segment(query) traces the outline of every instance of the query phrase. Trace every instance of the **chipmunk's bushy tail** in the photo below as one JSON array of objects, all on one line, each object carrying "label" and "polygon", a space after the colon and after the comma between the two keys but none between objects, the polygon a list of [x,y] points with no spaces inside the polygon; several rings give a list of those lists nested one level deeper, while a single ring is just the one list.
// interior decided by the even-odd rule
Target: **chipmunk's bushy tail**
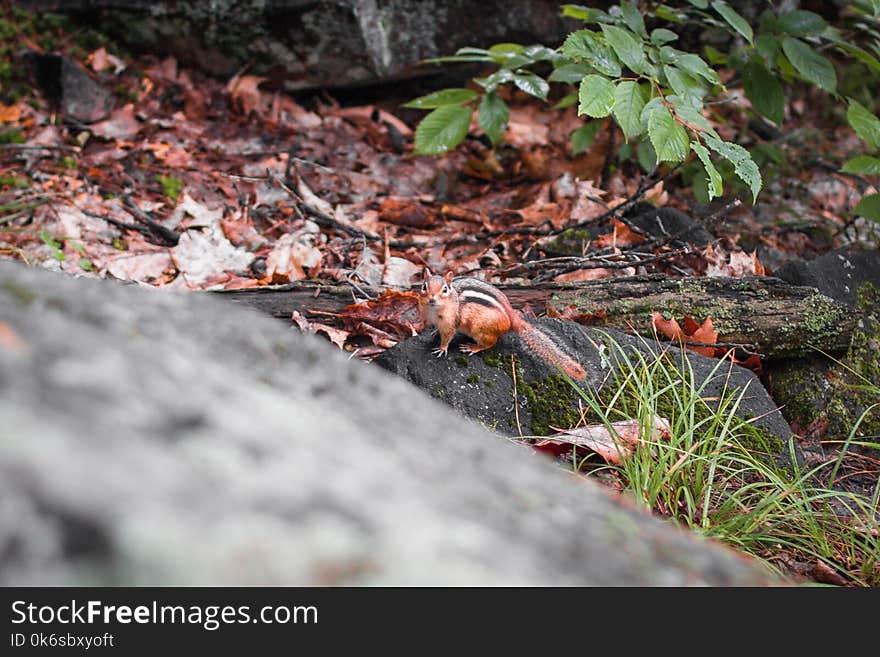
[{"label": "chipmunk's bushy tail", "polygon": [[530,349],[541,357],[547,362],[556,366],[573,379],[583,381],[586,377],[586,371],[576,360],[564,353],[560,347],[556,345],[552,338],[530,323],[518,317],[512,327],[519,335]]}]

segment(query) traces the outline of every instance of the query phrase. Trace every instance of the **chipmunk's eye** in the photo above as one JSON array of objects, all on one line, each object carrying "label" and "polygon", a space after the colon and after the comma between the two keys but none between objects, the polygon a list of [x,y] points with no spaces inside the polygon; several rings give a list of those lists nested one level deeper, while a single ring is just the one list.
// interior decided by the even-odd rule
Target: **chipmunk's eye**
[{"label": "chipmunk's eye", "polygon": [[422,285],[421,288],[422,292],[427,292],[428,290],[428,284],[426,280]]},{"label": "chipmunk's eye", "polygon": [[445,295],[449,293],[449,289],[448,285],[444,283],[441,290],[441,293]]}]

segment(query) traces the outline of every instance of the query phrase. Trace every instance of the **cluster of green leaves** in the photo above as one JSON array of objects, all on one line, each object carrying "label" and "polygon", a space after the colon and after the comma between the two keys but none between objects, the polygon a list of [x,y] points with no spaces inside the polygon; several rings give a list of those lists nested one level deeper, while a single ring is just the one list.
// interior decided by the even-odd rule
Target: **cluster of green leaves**
[{"label": "cluster of green leaves", "polygon": [[[578,113],[592,120],[572,135],[573,153],[590,146],[602,119],[613,117],[629,143],[635,143],[640,164],[648,171],[661,162],[681,163],[694,151],[706,174],[693,180],[707,200],[722,194],[723,178],[716,165],[719,160],[749,187],[755,199],[762,186],[761,172],[747,149],[723,139],[704,116],[705,103],[727,92],[717,72],[722,68],[735,70],[753,109],[777,124],[783,121],[785,96],[783,84],[799,78],[834,94],[838,82],[833,64],[818,50],[832,46],[880,72],[880,44],[874,54],[847,41],[839,31],[814,12],[799,10],[778,13],[768,8],[761,14],[757,36],[751,25],[723,0],[690,0],[680,8],[658,3],[640,9],[632,2],[623,2],[606,10],[564,4],[563,15],[584,21],[585,28],[571,33],[558,50],[539,45],[499,44],[488,49],[462,48],[453,56],[428,60],[436,62],[478,62],[499,67],[494,73],[474,80],[482,91],[461,88],[442,90],[414,100],[404,106],[432,110],[420,123],[415,134],[415,153],[436,154],[452,149],[465,138],[475,109],[479,124],[494,146],[500,141],[509,118],[509,109],[496,90],[507,83],[546,102],[552,81],[578,87],[556,104],[557,109],[577,103]],[[672,46],[680,37],[671,27],[695,21],[712,28],[726,29],[738,38],[739,48],[727,55],[707,45],[704,57]],[[862,0],[862,11],[880,16],[880,0]],[[534,66],[552,71],[544,77],[529,69]]]},{"label": "cluster of green leaves", "polygon": [[[845,163],[842,172],[869,175],[880,175],[880,123],[880,119],[863,106],[854,100],[850,99],[847,115],[848,122],[860,137],[874,151],[874,155],[865,154],[852,158]],[[853,210],[855,214],[880,223],[880,193],[873,193],[864,196]]]}]

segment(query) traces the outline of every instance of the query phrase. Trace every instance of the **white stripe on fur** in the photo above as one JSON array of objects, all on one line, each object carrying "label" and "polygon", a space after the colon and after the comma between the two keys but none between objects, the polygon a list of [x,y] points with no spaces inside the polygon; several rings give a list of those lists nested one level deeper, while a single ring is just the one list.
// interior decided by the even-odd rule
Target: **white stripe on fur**
[{"label": "white stripe on fur", "polygon": [[493,306],[506,313],[505,308],[497,298],[490,294],[481,292],[471,289],[461,291],[460,296],[463,300],[467,300],[468,298],[481,299],[485,301],[490,302]]}]

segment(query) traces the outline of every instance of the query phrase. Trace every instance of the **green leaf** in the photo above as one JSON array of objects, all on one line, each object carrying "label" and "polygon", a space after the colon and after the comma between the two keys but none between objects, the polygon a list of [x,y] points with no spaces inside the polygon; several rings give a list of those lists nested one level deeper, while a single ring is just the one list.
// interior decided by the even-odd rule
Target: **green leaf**
[{"label": "green leaf", "polygon": [[585,77],[581,82],[579,88],[579,98],[578,115],[586,114],[595,118],[602,118],[609,114],[615,102],[615,88],[613,83],[603,76],[593,74]]},{"label": "green leaf", "polygon": [[596,33],[589,30],[580,30],[569,34],[561,48],[563,55],[571,59],[583,60],[599,72],[610,77],[619,77],[622,71],[620,63],[612,48]]},{"label": "green leaf", "polygon": [[641,128],[642,132],[647,132],[649,121],[651,116],[654,112],[664,108],[663,100],[658,97],[653,97],[645,104],[640,117]]},{"label": "green leaf", "polygon": [[562,16],[569,17],[588,22],[612,21],[611,17],[605,12],[601,10],[586,7],[578,5],[568,4],[562,6]]},{"label": "green leaf", "polygon": [[753,31],[748,22],[727,3],[720,0],[712,1],[712,7],[734,30],[740,34],[751,44],[753,40]]},{"label": "green leaf", "polygon": [[652,30],[650,38],[652,44],[660,46],[670,42],[675,41],[679,38],[676,33],[664,28],[660,28]]},{"label": "green leaf", "polygon": [[578,63],[570,63],[561,65],[552,72],[548,79],[551,82],[562,82],[572,84],[578,84],[582,78],[589,74],[594,72],[593,67],[583,62]]},{"label": "green leaf", "polygon": [[440,154],[453,149],[466,137],[472,116],[472,110],[468,107],[457,105],[439,107],[424,117],[417,127],[414,140],[414,154]]},{"label": "green leaf", "polygon": [[576,156],[590,148],[593,144],[597,133],[602,125],[602,121],[592,121],[577,129],[571,133],[572,155]]},{"label": "green leaf", "polygon": [[880,194],[875,193],[863,197],[853,211],[854,214],[876,222],[880,222]]},{"label": "green leaf", "polygon": [[797,72],[804,78],[831,93],[835,92],[837,82],[835,69],[829,60],[814,51],[809,45],[798,39],[791,37],[786,37],[783,41],[782,48],[789,61]]},{"label": "green leaf", "polygon": [[489,49],[489,52],[498,53],[506,53],[517,54],[522,53],[525,48],[523,45],[514,43],[501,43],[492,45]]},{"label": "green leaf", "polygon": [[630,2],[621,2],[620,7],[625,24],[635,33],[639,35],[646,35],[644,20],[641,13],[637,7]]},{"label": "green leaf", "polygon": [[537,75],[528,71],[520,72],[514,74],[513,79],[515,86],[526,93],[545,101],[549,92],[549,85],[544,79]]},{"label": "green leaf", "polygon": [[826,21],[820,16],[812,12],[804,10],[794,10],[778,16],[777,28],[784,33],[795,36],[810,36],[817,35],[823,31],[827,26]]},{"label": "green leaf", "polygon": [[640,117],[645,104],[644,94],[639,84],[633,81],[621,81],[614,90],[613,115],[620,126],[627,140],[635,137],[642,133]]},{"label": "green leaf", "polygon": [[688,16],[683,12],[678,12],[674,9],[661,4],[656,6],[654,9],[654,15],[658,18],[667,21],[679,24],[684,23]]},{"label": "green leaf", "polygon": [[494,91],[498,86],[512,81],[514,76],[513,72],[507,69],[502,68],[495,72],[484,78],[474,78],[474,81],[488,91]]},{"label": "green leaf", "polygon": [[748,63],[743,69],[742,73],[743,79],[743,86],[747,97],[755,110],[777,124],[782,124],[784,117],[784,91],[781,84],[774,76],[769,73],[762,63],[753,61]]},{"label": "green leaf", "polygon": [[713,136],[706,134],[704,139],[709,148],[723,157],[733,164],[736,175],[750,187],[755,201],[762,186],[760,171],[747,150],[739,145],[723,141]]},{"label": "green leaf", "polygon": [[475,99],[478,95],[475,91],[463,88],[450,88],[434,92],[410,101],[402,105],[401,107],[421,109],[433,109],[450,105],[459,105]]},{"label": "green leaf", "polygon": [[780,47],[779,39],[772,35],[768,34],[759,34],[755,41],[756,48],[760,55],[772,66],[776,60]]},{"label": "green leaf", "polygon": [[679,162],[684,160],[689,151],[689,144],[687,132],[673,117],[667,108],[661,105],[650,114],[648,121],[648,134],[657,156],[658,161]]},{"label": "green leaf", "polygon": [[673,66],[666,65],[662,68],[670,86],[677,95],[688,101],[688,104],[693,105],[695,100],[697,105],[701,105],[702,98],[705,94],[705,90],[699,82],[688,74]]},{"label": "green leaf", "polygon": [[642,42],[628,30],[615,26],[603,24],[601,27],[607,41],[611,46],[618,57],[626,66],[636,73],[640,73],[644,71],[647,63]]},{"label": "green leaf", "polygon": [[696,141],[692,141],[691,146],[703,165],[707,175],[707,188],[709,201],[710,200],[721,195],[723,190],[723,183],[722,178],[712,162],[708,151],[703,145]]},{"label": "green leaf", "polygon": [[867,175],[880,175],[880,158],[864,155],[849,160],[843,165],[842,172]]},{"label": "green leaf", "polygon": [[688,127],[694,130],[707,133],[717,138],[719,136],[710,122],[698,109],[682,106],[675,108],[676,115],[682,120],[687,123]]},{"label": "green leaf", "polygon": [[683,53],[676,57],[675,64],[680,68],[695,77],[700,77],[707,81],[713,85],[720,85],[721,81],[716,71],[710,67],[702,58],[695,54]]},{"label": "green leaf", "polygon": [[840,49],[851,55],[855,58],[868,66],[876,72],[880,72],[880,60],[861,48],[852,44],[841,41],[834,41]]},{"label": "green leaf", "polygon": [[868,143],[871,148],[876,149],[880,148],[880,120],[862,105],[853,99],[849,99],[849,106],[847,112],[847,118],[849,123],[853,128],[861,139]]},{"label": "green leaf", "polygon": [[509,118],[509,108],[502,98],[494,92],[490,92],[485,95],[482,100],[478,110],[478,121],[481,126],[493,145],[496,145],[505,131]]},{"label": "green leaf", "polygon": [[692,5],[700,9],[706,9],[708,6],[708,0],[688,0]]},{"label": "green leaf", "polygon": [[571,92],[558,101],[552,108],[553,110],[557,110],[566,108],[575,105],[578,101],[578,92]]},{"label": "green leaf", "polygon": [[648,139],[639,142],[637,150],[637,159],[642,169],[647,173],[653,172],[657,165],[657,155],[650,141]]}]

